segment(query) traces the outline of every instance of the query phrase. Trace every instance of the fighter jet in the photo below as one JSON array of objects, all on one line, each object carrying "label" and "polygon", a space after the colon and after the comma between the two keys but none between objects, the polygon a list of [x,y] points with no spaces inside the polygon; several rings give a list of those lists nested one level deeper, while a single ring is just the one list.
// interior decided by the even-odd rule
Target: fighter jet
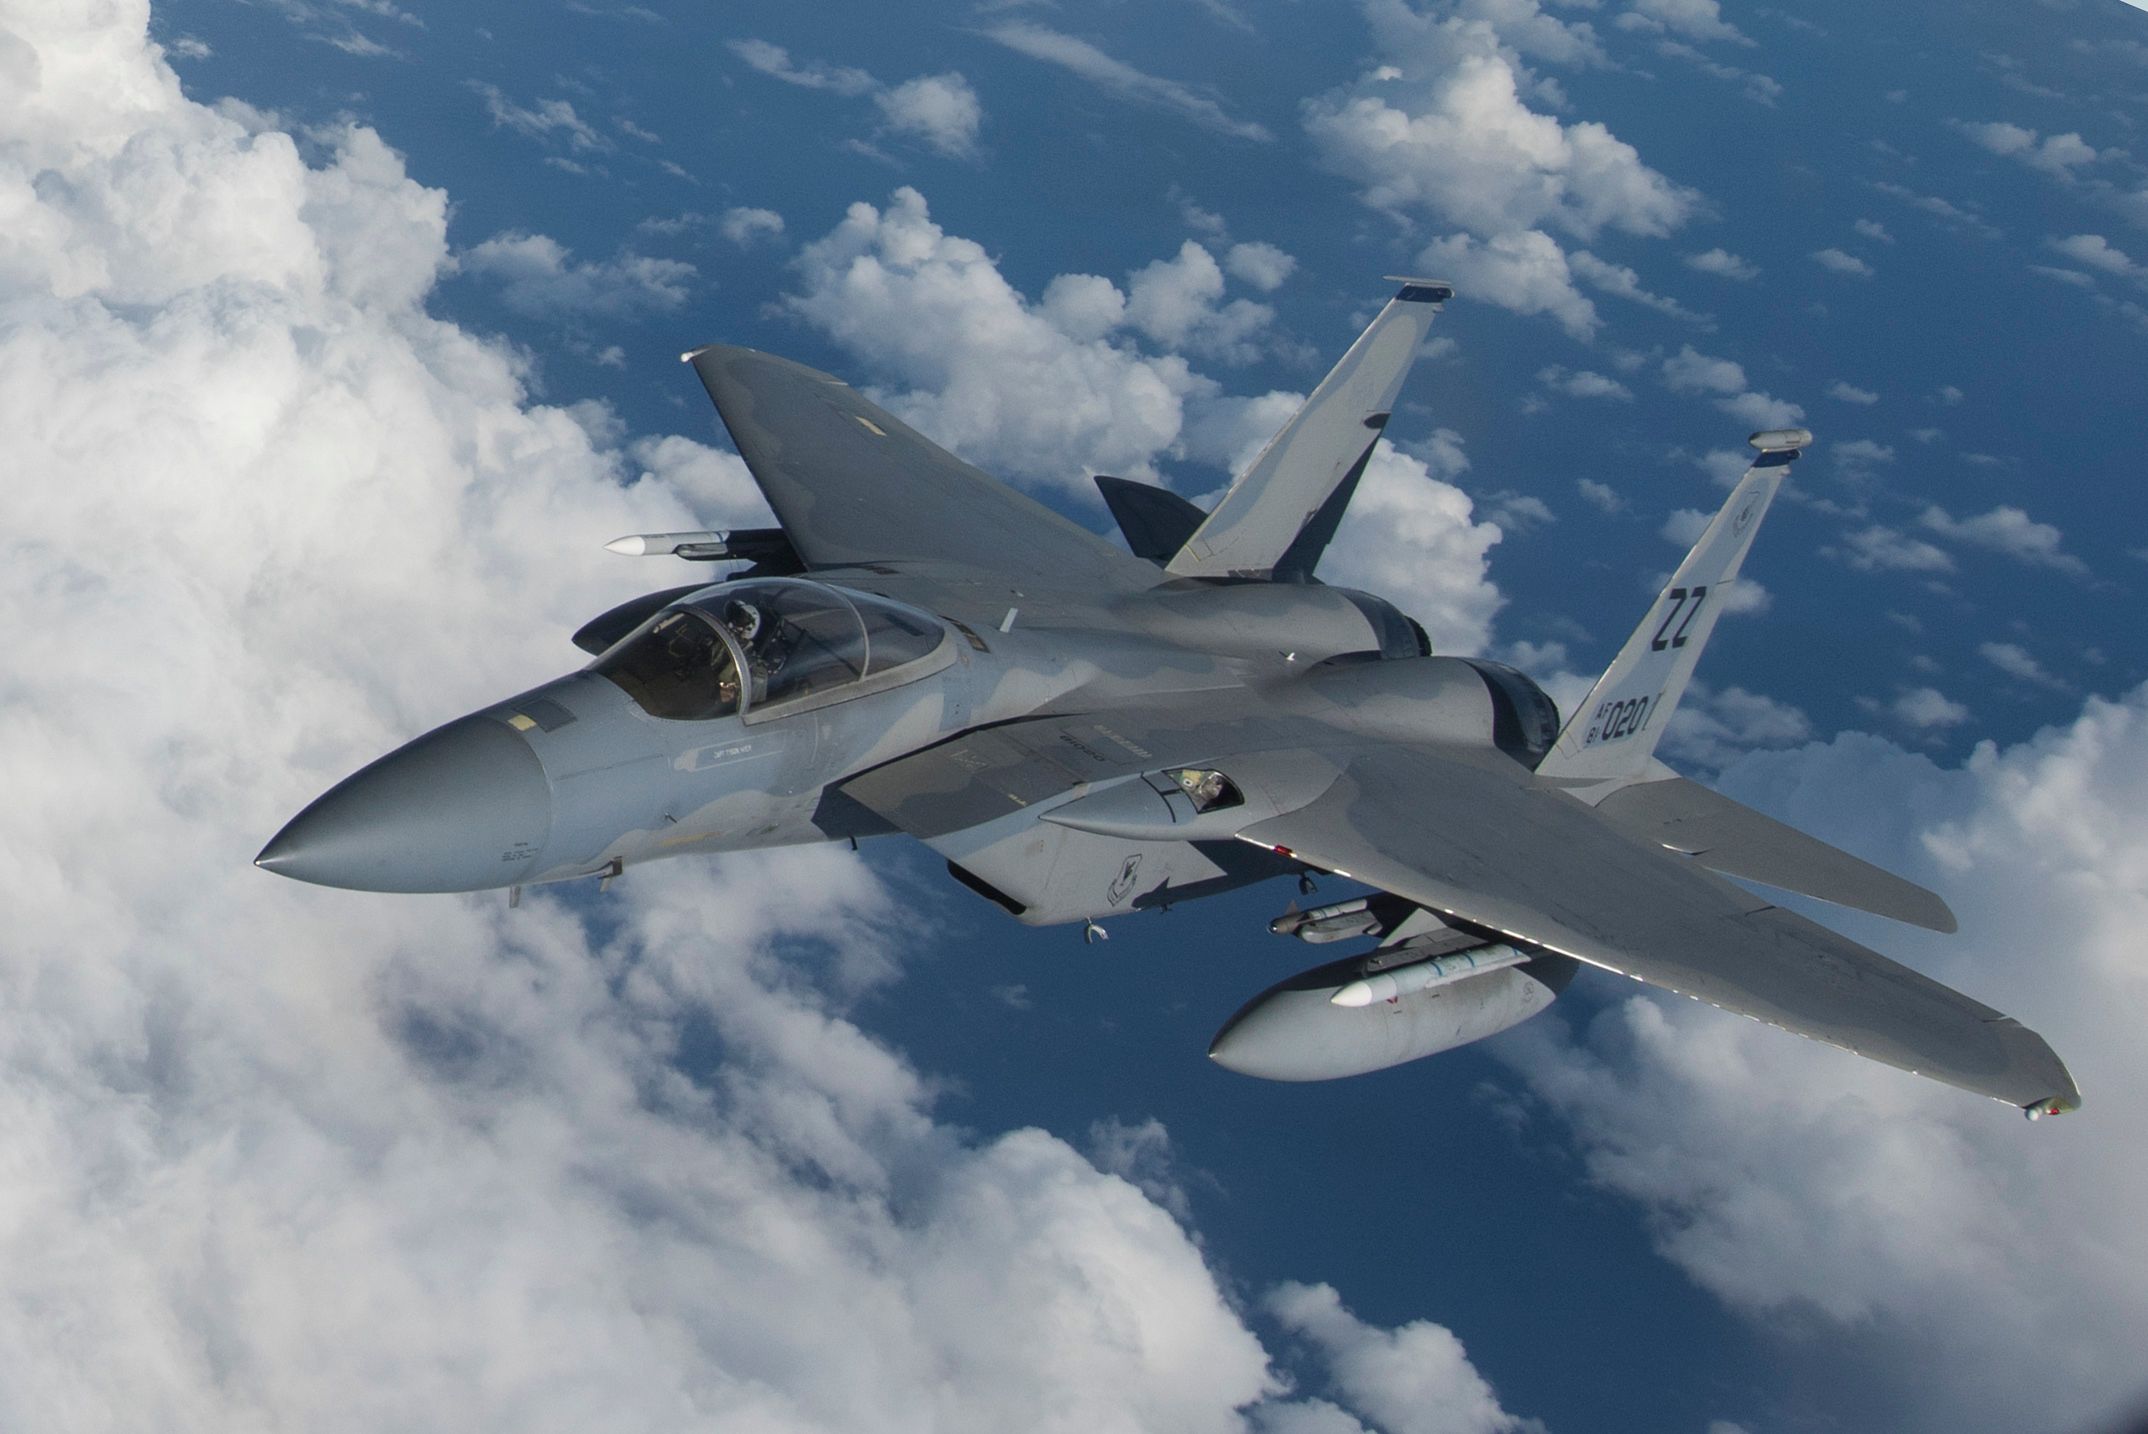
[{"label": "fighter jet", "polygon": [[608,544],[615,552],[734,563],[719,580],[675,585],[612,608],[573,634],[587,667],[441,726],[349,777],[300,813],[257,856],[258,866],[312,883],[381,892],[457,892],[614,876],[656,858],[904,834],[933,848],[956,881],[1024,923],[1079,923],[1093,940],[1108,921],[1264,881],[1331,873],[1371,888],[1367,895],[1277,917],[1270,929],[1311,942],[1372,943],[1260,993],[1222,1027],[1209,1054],[1229,1070],[1280,1080],[1320,1080],[1390,1067],[1494,1034],[1544,1009],[1586,968],[1630,977],[2042,1115],[2077,1108],[2078,1088],[2047,1043],[2013,1019],[1778,905],[1772,888],[1948,932],[1956,923],[1941,898],[1678,775],[1654,755],[1770,503],[1811,435],[1799,429],[1754,434],[1751,465],[1581,707],[1568,717],[1521,671],[1481,658],[1435,655],[1422,627],[1384,599],[1315,578],[1449,285],[1410,278],[1211,512],[1152,484],[1097,478],[1125,547],[1061,516],[950,454],[836,377],[744,347],[710,346],[686,354],[781,526],[767,529],[634,535]]}]

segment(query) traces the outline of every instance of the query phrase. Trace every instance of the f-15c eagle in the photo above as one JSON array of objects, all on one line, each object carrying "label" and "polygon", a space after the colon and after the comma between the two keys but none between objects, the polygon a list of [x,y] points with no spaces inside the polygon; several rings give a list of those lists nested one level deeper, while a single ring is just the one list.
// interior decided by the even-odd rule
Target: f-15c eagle
[{"label": "f-15c eagle", "polygon": [[687,354],[781,527],[619,538],[614,551],[748,563],[717,583],[687,583],[619,605],[574,634],[590,665],[429,732],[338,784],[284,827],[256,864],[302,881],[382,892],[454,892],[608,875],[662,857],[904,833],[933,847],[958,881],[1026,923],[1096,923],[1281,876],[1333,873],[1373,887],[1372,895],[1278,918],[1271,929],[1308,940],[1375,943],[1263,992],[1222,1028],[1210,1055],[1231,1070],[1292,1081],[1381,1069],[1487,1036],[1544,1009],[1586,966],[1623,974],[2042,1115],[2076,1108],[2078,1088],[2047,1043],[2013,1019],[1781,907],[1748,882],[1951,932],[1955,921],[1939,897],[1679,776],[1653,756],[1770,503],[1810,434],[1795,429],[1753,435],[1756,459],[1579,710],[1568,718],[1521,672],[1483,659],[1434,655],[1423,629],[1385,600],[1313,577],[1386,425],[1405,376],[1450,287],[1408,279],[1334,369],[1209,513],[1159,487],[1098,477],[1127,547],[1079,526],[951,455],[838,379],[762,352],[714,345]]}]

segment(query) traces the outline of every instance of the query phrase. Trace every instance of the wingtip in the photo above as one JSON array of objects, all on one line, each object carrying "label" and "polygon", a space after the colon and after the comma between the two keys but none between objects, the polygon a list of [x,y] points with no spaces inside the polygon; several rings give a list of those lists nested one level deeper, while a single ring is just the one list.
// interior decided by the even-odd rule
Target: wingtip
[{"label": "wingtip", "polygon": [[2067,1066],[2043,1037],[2007,1016],[1994,1023],[2007,1061],[2009,1081],[2014,1088],[2013,1101],[2018,1103],[2020,1089],[2041,1089],[2047,1093],[2021,1106],[2030,1120],[2077,1111],[2083,1103],[2080,1088]]},{"label": "wingtip", "polygon": [[[1943,935],[1958,934],[1959,920],[1946,901],[1934,892],[1895,876],[1894,881],[1898,883],[1898,899],[1890,903],[1860,908]],[[1840,903],[1853,906],[1857,903]],[[1821,899],[1830,899],[1822,894]]]}]

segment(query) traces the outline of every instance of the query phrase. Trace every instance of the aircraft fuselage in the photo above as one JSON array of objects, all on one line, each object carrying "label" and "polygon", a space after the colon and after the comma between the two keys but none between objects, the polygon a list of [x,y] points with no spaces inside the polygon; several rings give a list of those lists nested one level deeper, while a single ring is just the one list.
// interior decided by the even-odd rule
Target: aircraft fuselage
[{"label": "aircraft fuselage", "polygon": [[[973,729],[1059,712],[1104,711],[1124,702],[1289,685],[1336,655],[1418,656],[1418,631],[1383,601],[1316,585],[1190,582],[1122,598],[1070,625],[1063,598],[1030,625],[1016,606],[1003,631],[903,608],[931,623],[936,640],[922,656],[833,685],[772,701],[764,696],[712,717],[665,716],[604,670],[612,657],[446,724],[352,775],[295,817],[257,859],[279,873],[331,886],[402,892],[501,889],[610,873],[663,857],[839,840],[886,832],[886,824],[831,789],[852,776]],[[833,584],[788,580],[715,584],[663,608],[611,649],[647,641],[668,612],[719,610],[733,592],[817,589],[856,609],[893,605],[878,595]],[[713,654],[751,666],[734,640]]]}]

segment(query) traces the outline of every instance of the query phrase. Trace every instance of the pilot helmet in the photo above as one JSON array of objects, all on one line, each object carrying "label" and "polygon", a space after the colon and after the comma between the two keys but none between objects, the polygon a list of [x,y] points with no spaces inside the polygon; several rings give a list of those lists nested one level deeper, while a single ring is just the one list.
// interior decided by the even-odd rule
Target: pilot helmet
[{"label": "pilot helmet", "polygon": [[733,598],[724,607],[724,621],[731,631],[743,641],[751,643],[760,635],[764,620],[761,612],[757,606],[742,599]]}]

